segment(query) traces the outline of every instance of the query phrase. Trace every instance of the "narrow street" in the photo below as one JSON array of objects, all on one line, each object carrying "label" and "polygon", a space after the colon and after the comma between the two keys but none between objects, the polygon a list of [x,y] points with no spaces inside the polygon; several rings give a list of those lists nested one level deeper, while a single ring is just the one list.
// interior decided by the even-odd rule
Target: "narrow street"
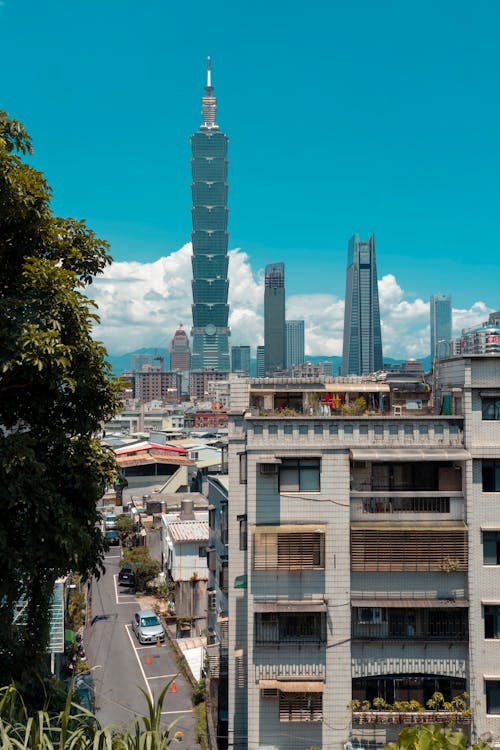
[{"label": "narrow street", "polygon": [[106,573],[99,581],[93,581],[90,623],[83,634],[87,655],[92,668],[95,686],[96,714],[101,724],[124,728],[129,725],[134,716],[147,713],[147,704],[141,689],[154,701],[170,680],[175,679],[175,690],[172,684],[164,701],[162,716],[165,727],[175,721],[171,736],[176,732],[183,732],[183,738],[174,746],[192,750],[200,747],[195,741],[195,715],[191,702],[191,686],[179,672],[175,657],[167,642],[162,646],[140,646],[130,626],[132,614],[141,608],[134,595],[126,588],[118,585],[120,549],[112,547],[105,559]]}]

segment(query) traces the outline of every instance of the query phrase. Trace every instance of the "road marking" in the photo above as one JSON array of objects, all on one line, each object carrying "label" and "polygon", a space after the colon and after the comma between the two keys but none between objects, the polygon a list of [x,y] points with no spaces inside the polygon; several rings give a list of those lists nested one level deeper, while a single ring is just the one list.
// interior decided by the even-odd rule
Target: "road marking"
[{"label": "road marking", "polygon": [[173,678],[177,677],[179,673],[176,673],[172,674],[167,674],[163,675],[155,676],[148,677],[148,680],[157,679]]},{"label": "road marking", "polygon": [[188,710],[168,711],[162,711],[161,714],[162,715],[182,714],[191,713],[193,712],[193,708]]},{"label": "road marking", "polygon": [[146,685],[147,690],[149,694],[151,701],[153,701],[153,695],[147,679],[134,643],[132,639],[131,631],[130,629],[130,625],[125,625],[126,631],[135,654],[137,661],[138,665]]},{"label": "road marking", "polygon": [[115,592],[115,596],[116,604],[118,604],[120,603],[118,599],[117,580],[117,574],[114,574],[113,577],[114,588]]}]

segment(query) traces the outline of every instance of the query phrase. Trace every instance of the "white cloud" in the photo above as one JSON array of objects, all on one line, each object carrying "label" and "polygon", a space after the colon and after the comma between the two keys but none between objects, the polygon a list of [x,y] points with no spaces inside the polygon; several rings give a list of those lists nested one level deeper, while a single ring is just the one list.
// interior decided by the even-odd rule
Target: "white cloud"
[{"label": "white cloud", "polygon": [[[115,262],[91,286],[89,292],[98,304],[101,322],[95,333],[111,353],[120,354],[144,347],[168,348],[173,334],[180,322],[188,331],[191,326],[191,246],[189,242],[178,250],[151,263],[129,262]],[[379,291],[384,355],[392,358],[423,357],[429,353],[429,304],[420,298],[410,299],[391,273],[379,280]],[[229,252],[229,279],[230,324],[233,344],[249,344],[253,349],[263,342],[263,307],[264,281],[262,269],[253,270],[247,253],[238,248]],[[331,294],[295,294],[287,296],[287,319],[304,319],[306,334],[306,355],[342,355],[344,301]],[[463,328],[486,320],[491,309],[478,300],[468,309],[454,309],[454,336]]]}]

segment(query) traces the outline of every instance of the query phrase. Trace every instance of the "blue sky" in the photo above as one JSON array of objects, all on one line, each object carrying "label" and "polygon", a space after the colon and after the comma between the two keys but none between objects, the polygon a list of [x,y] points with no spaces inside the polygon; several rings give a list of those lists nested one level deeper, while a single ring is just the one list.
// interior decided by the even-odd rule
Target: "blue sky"
[{"label": "blue sky", "polygon": [[[58,214],[84,218],[99,235],[109,240],[116,264],[139,263],[153,271],[159,259],[177,253],[190,238],[190,134],[198,127],[208,53],[211,57],[219,124],[230,135],[230,248],[239,248],[260,294],[259,271],[270,261],[284,260],[292,312],[300,314],[299,297],[327,295],[329,300],[343,300],[347,239],[355,232],[376,235],[379,277],[393,278],[410,317],[417,300],[426,302],[432,292],[452,292],[454,306],[463,313],[455,321],[466,324],[486,310],[499,307],[497,237],[499,236],[500,130],[498,30],[500,24],[500,3],[462,0],[320,0],[307,5],[294,0],[252,3],[149,0],[142,4],[127,1],[0,0],[0,67],[3,75],[0,107],[25,123],[36,146],[33,164],[43,170],[54,191],[53,207]],[[418,305],[420,344],[401,353],[426,355],[423,308]],[[394,337],[402,334],[386,325],[387,354],[397,355]],[[259,307],[250,343],[258,343]],[[117,339],[103,337],[109,348],[123,348]],[[185,309],[188,311],[191,293],[187,282]]]}]

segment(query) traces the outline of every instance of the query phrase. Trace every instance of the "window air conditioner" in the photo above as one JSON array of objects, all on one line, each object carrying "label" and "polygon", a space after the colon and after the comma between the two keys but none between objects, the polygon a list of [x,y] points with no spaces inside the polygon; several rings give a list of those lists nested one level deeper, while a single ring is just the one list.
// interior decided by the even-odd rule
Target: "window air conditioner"
[{"label": "window air conditioner", "polygon": [[260,474],[263,475],[273,475],[277,474],[278,467],[277,464],[271,463],[267,464],[265,463],[261,463],[260,466]]}]

